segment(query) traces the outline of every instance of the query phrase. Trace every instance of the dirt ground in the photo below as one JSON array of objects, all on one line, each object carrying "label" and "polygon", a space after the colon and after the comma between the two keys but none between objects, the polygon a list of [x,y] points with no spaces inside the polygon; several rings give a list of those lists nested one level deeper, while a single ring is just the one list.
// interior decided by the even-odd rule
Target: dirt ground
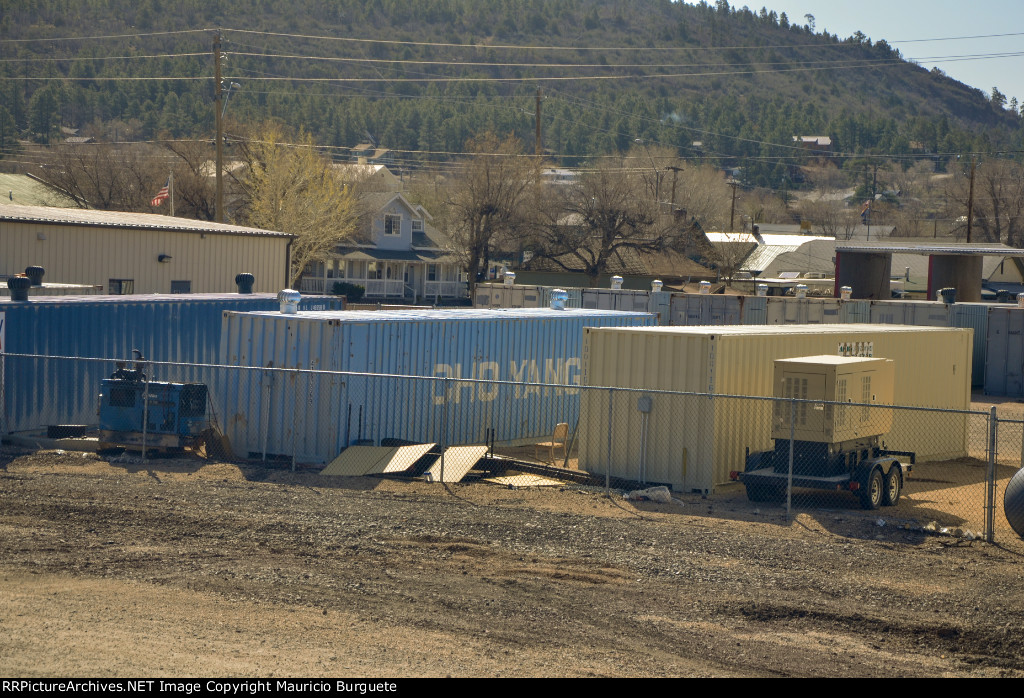
[{"label": "dirt ground", "polygon": [[1024,544],[1013,535],[999,535],[997,545],[929,533],[900,519],[903,504],[884,518],[843,501],[805,511],[789,521],[779,509],[759,509],[736,492],[714,497],[683,496],[670,504],[630,503],[581,486],[513,490],[479,482],[452,486],[371,478],[329,478],[318,474],[190,460],[102,458],[90,453],[0,451],[0,674],[6,676],[395,676],[1024,676]]}]

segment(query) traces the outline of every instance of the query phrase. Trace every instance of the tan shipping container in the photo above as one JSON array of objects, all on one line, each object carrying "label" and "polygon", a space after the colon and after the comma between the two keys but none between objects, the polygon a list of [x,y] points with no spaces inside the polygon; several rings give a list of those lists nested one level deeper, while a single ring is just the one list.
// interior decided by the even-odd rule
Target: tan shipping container
[{"label": "tan shipping container", "polygon": [[[584,328],[583,385],[697,393],[701,395],[673,395],[632,392],[584,391],[580,420],[580,467],[591,472],[672,485],[675,490],[709,492],[729,481],[729,471],[743,470],[746,452],[771,450],[772,402],[721,396],[773,396],[774,360],[825,354],[880,357],[894,361],[893,401],[895,405],[968,410],[970,405],[972,334],[971,329],[858,324],[854,325],[817,325],[617,328]],[[912,411],[894,411],[892,431],[883,439],[889,449],[915,451],[919,461],[945,460],[967,455],[967,415]]]}]

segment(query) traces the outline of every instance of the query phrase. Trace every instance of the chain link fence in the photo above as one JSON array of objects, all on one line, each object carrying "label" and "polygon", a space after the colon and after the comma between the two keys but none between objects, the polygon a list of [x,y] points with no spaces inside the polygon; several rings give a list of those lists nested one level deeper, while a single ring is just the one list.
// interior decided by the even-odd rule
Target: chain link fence
[{"label": "chain link fence", "polygon": [[1002,496],[1011,477],[1020,469],[1024,444],[1024,412],[997,417],[996,409],[954,411],[848,402],[831,402],[540,383],[525,371],[521,381],[402,376],[289,369],[122,361],[4,354],[2,432],[16,442],[41,445],[55,439],[65,448],[127,447],[148,458],[166,452],[292,469],[313,469],[328,477],[368,476],[415,479],[436,483],[485,482],[504,487],[583,487],[663,501],[710,500],[753,512],[865,511],[885,524],[994,540],[1016,538],[1003,513]]}]

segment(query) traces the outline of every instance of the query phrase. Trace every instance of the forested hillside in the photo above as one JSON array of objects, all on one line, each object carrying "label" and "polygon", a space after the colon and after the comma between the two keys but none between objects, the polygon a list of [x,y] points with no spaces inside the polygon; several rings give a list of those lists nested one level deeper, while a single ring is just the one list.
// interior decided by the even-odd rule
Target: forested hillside
[{"label": "forested hillside", "polygon": [[448,159],[463,151],[467,138],[484,131],[517,135],[533,149],[536,94],[542,91],[542,148],[562,164],[575,165],[584,157],[626,150],[635,140],[677,148],[681,155],[743,167],[749,185],[778,187],[790,163],[804,155],[791,141],[795,135],[830,136],[839,152],[945,159],[962,151],[1021,150],[1021,121],[1015,100],[1009,103],[903,60],[885,41],[819,34],[769,10],[730,10],[727,4],[693,6],[661,0],[393,0],[181,0],[172,4],[148,0],[0,0],[0,152],[17,150],[16,137],[44,143],[59,139],[61,126],[112,141],[207,137],[213,132],[214,36],[221,31],[227,121],[240,127],[276,116],[346,158],[350,147],[369,140],[398,152],[399,162],[410,165]]}]

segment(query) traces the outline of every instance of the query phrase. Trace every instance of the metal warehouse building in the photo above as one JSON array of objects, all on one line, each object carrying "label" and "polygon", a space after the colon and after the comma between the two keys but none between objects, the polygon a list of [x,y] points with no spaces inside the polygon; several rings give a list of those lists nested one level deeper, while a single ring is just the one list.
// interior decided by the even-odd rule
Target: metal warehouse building
[{"label": "metal warehouse building", "polygon": [[284,233],[152,214],[9,205],[0,207],[0,275],[13,275],[23,272],[27,266],[41,266],[46,269],[47,281],[104,286],[110,294],[167,293],[227,293],[235,290],[233,279],[236,272],[251,272],[256,278],[255,292],[275,292],[288,286],[289,247],[293,236]]}]

